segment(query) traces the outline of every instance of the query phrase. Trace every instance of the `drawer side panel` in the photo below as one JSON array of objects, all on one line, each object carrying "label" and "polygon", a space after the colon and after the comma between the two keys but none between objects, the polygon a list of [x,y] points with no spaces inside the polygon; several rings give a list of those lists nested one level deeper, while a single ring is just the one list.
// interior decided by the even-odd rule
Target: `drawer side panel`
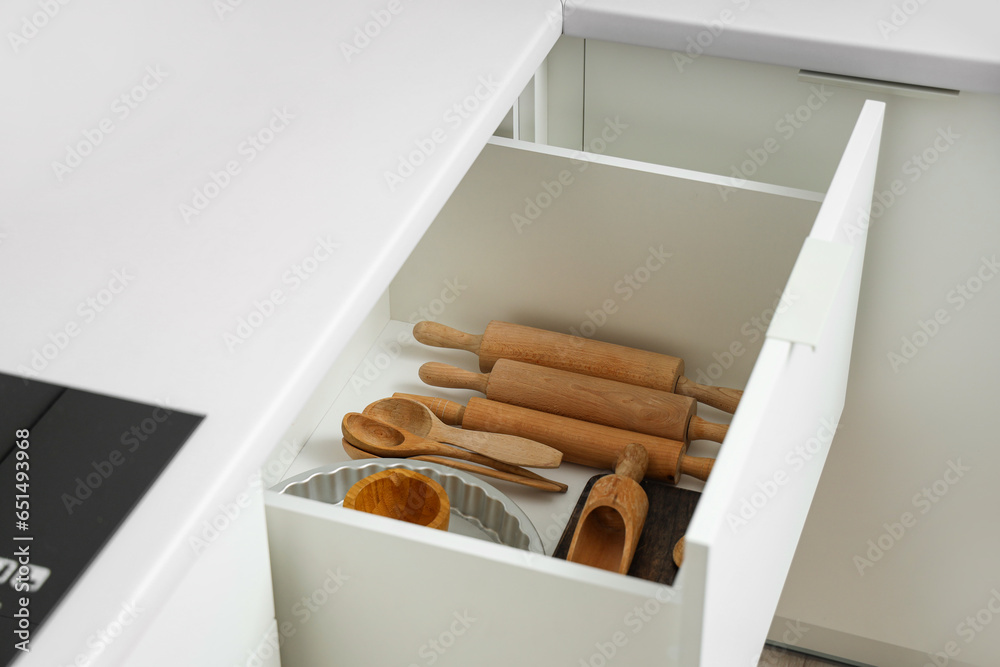
[{"label": "drawer side panel", "polygon": [[[694,569],[704,568],[704,613],[684,617],[681,630],[687,637],[701,633],[701,641],[684,645],[683,665],[745,665],[756,664],[843,409],[867,230],[855,224],[870,208],[884,104],[870,101],[864,108],[810,237],[850,245],[853,252],[816,348],[768,338],[763,347],[717,463],[689,529],[687,559],[697,559]],[[697,582],[692,577],[685,594],[697,596]],[[697,603],[685,609],[698,610]]]}]

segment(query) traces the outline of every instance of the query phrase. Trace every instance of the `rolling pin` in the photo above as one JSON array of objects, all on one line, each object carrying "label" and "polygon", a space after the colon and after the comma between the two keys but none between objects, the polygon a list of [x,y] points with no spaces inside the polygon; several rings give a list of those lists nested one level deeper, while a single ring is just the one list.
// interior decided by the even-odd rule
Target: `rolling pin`
[{"label": "rolling pin", "polygon": [[642,446],[632,443],[622,451],[616,463],[613,474],[602,477],[591,488],[578,522],[566,557],[568,561],[579,563],[621,574],[627,573],[635,553],[648,511],[649,504],[647,495],[639,483],[645,474],[648,456]]},{"label": "rolling pin", "polygon": [[740,390],[703,385],[684,377],[684,361],[675,357],[570,335],[495,320],[490,322],[482,335],[468,334],[431,321],[418,322],[413,329],[414,339],[431,346],[466,350],[479,356],[480,370],[489,373],[499,359],[509,359],[618,381],[686,396],[731,414],[735,412],[742,394]]},{"label": "rolling pin", "polygon": [[675,484],[682,473],[706,481],[714,464],[714,459],[686,456],[686,443],[610,427],[475,397],[470,399],[467,406],[445,399],[409,394],[398,393],[393,396],[416,400],[426,405],[441,419],[468,429],[511,434],[529,438],[560,450],[563,454],[563,461],[601,469],[613,469],[620,454],[631,443],[642,444],[649,456],[646,477]]},{"label": "rolling pin", "polygon": [[708,422],[695,415],[696,403],[693,398],[619,382],[500,358],[489,373],[476,373],[438,362],[425,363],[419,370],[419,376],[426,383],[433,386],[476,390],[486,394],[487,399],[679,441],[705,439],[722,443],[728,429],[726,425]]}]

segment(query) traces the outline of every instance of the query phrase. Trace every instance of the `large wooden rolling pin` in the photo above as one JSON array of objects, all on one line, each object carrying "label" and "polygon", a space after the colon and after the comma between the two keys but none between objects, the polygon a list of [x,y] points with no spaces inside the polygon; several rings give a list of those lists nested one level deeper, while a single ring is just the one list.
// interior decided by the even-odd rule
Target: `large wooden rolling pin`
[{"label": "large wooden rolling pin", "polygon": [[646,477],[676,484],[681,474],[689,475],[703,481],[707,480],[715,459],[687,456],[685,443],[583,421],[480,398],[471,398],[466,406],[446,399],[409,394],[398,393],[393,396],[416,400],[426,405],[443,421],[469,429],[516,435],[537,441],[562,451],[564,461],[601,469],[613,469],[622,451],[631,443],[641,444],[648,453],[648,466]]},{"label": "large wooden rolling pin", "polygon": [[432,346],[467,350],[479,356],[480,370],[489,373],[499,359],[509,359],[618,381],[686,396],[729,413],[734,413],[743,391],[700,384],[684,377],[684,360],[675,357],[575,336],[499,321],[491,321],[482,335],[468,334],[431,321],[421,321],[414,326],[413,335],[420,342]]},{"label": "large wooden rolling pin", "polygon": [[680,441],[703,439],[722,442],[728,429],[726,425],[708,422],[695,415],[696,403],[693,398],[610,380],[500,358],[489,373],[476,373],[438,362],[425,363],[419,370],[419,377],[431,386],[469,389],[485,393],[488,399],[623,429]]}]

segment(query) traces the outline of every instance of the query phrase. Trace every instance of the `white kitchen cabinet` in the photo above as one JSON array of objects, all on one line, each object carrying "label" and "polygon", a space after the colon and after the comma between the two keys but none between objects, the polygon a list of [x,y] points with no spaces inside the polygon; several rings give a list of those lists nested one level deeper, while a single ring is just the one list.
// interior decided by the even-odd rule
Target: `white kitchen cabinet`
[{"label": "white kitchen cabinet", "polygon": [[[381,520],[301,498],[268,492],[265,498],[278,628],[287,628],[281,656],[286,667],[334,661],[338,664],[606,664],[743,665],[755,660],[762,646],[843,406],[867,228],[857,223],[871,202],[884,105],[872,101],[853,119],[854,130],[834,154],[820,157],[840,164],[824,192],[731,179],[717,174],[497,138],[490,141],[361,328],[321,391],[338,396],[287,474],[347,459],[340,446],[340,418],[393,391],[446,395],[459,401],[463,394],[424,387],[415,376],[419,362],[439,359],[474,369],[468,353],[424,348],[407,336],[411,322],[428,318],[479,333],[490,319],[514,321],[675,354],[688,360],[688,376],[708,382],[722,374],[746,392],[721,449],[699,441],[690,452],[719,456],[689,529],[686,560],[673,586],[663,586],[470,539]],[[530,516],[550,553],[591,469],[566,464],[550,475],[571,485],[567,495],[553,496],[500,485]],[[620,120],[609,113],[602,130],[608,143],[621,136]],[[325,586],[324,602],[306,615],[297,604]],[[700,414],[724,421],[725,416],[703,407]]]},{"label": "white kitchen cabinet", "polygon": [[[164,401],[209,416],[50,617],[18,664],[258,664],[277,632],[262,499],[205,555],[188,542],[243,494],[270,449],[280,463],[316,430],[290,472],[335,462],[339,415],[395,388],[423,391],[413,373],[418,362],[436,357],[471,367],[472,358],[398,343],[415,307],[476,331],[492,316],[593,333],[603,338],[682,354],[690,369],[749,390],[692,528],[692,559],[671,591],[541,558],[520,562],[507,550],[357,523],[330,508],[271,497],[277,577],[278,616],[293,619],[285,654],[330,648],[320,659],[349,663],[364,644],[392,651],[362,620],[384,621],[405,662],[428,662],[419,647],[451,626],[464,594],[488,606],[442,663],[496,648],[494,662],[521,663],[524,656],[599,663],[617,628],[636,629],[638,601],[658,610],[617,654],[619,662],[730,662],[756,651],[760,629],[748,626],[715,640],[743,604],[767,618],[818,470],[784,484],[746,529],[727,536],[724,511],[768,487],[757,458],[781,468],[781,446],[801,425],[764,444],[778,404],[795,414],[786,393],[806,355],[844,354],[848,318],[835,293],[822,335],[841,334],[840,345],[793,346],[780,372],[760,326],[803,248],[829,185],[868,93],[839,92],[751,176],[774,187],[747,185],[722,201],[717,180],[764,147],[777,116],[809,104],[810,84],[795,81],[799,67],[964,90],[957,99],[887,104],[876,194],[878,209],[867,244],[847,405],[775,619],[812,627],[802,647],[832,653],[849,645],[859,662],[923,665],[925,653],[943,648],[964,615],[986,603],[1000,549],[993,515],[1000,462],[993,440],[999,292],[985,289],[925,349],[896,369],[885,358],[989,258],[998,244],[998,174],[996,8],[978,0],[926,4],[888,39],[876,27],[889,10],[859,1],[827,6],[778,0],[736,3],[739,18],[674,80],[640,84],[647,66],[663,78],[678,69],[670,53],[590,43],[587,66],[565,79],[559,67],[584,61],[584,37],[684,50],[721,8],[704,2],[509,0],[502,3],[391,3],[371,0],[354,3],[131,3],[124,14],[105,1],[48,15],[24,0],[5,8],[12,40],[4,79],[17,103],[0,105],[5,126],[18,128],[2,170],[8,194],[2,229],[3,372],[16,373],[77,320],[77,305],[124,265],[138,281],[41,369],[46,380],[148,402]],[[582,158],[590,168],[518,234],[509,217],[548,190],[554,165],[574,157],[553,149],[498,142],[472,162],[560,33],[575,36],[546,63],[549,144],[604,154]],[[974,457],[975,474],[861,580],[850,560],[949,458]],[[329,543],[353,574],[320,614],[297,614],[295,596],[340,585],[328,572],[285,568],[298,540],[306,553]],[[424,557],[448,575],[447,597],[422,615],[392,596],[387,571],[409,590],[415,579],[393,569]],[[218,170],[244,155],[240,143],[284,109],[296,116],[286,133],[231,181]],[[572,501],[504,489],[531,513],[550,548]],[[447,138],[403,187],[391,191],[383,178],[421,138],[443,127]],[[614,287],[649,258],[642,242],[666,230],[668,259],[628,301]],[[313,252],[319,238],[341,250],[293,291],[281,276]],[[447,245],[471,260],[458,299],[433,271]],[[225,340],[278,289],[283,303],[236,348]],[[484,75],[498,84],[457,127],[441,114],[470,98]],[[962,662],[994,665],[996,632],[963,647]],[[735,549],[746,554],[778,553],[739,582],[730,576]],[[114,642],[90,646],[133,603],[144,611]],[[833,395],[814,394],[834,373],[816,373],[796,396],[816,411]],[[467,171],[471,175],[405,270],[404,261]],[[225,188],[194,220],[178,209],[220,185]],[[68,176],[52,167],[76,149],[93,152]],[[568,466],[558,472],[577,494],[590,471]],[[589,147],[619,114],[630,132]],[[629,108],[657,100],[666,105],[637,124]],[[934,168],[912,172],[914,155],[939,150]],[[167,74],[161,87],[138,87],[149,67]],[[523,653],[480,640],[507,632]],[[126,119],[115,100],[145,98]],[[440,231],[460,221],[473,228],[452,239]],[[636,68],[598,62],[600,54],[623,58]],[[842,289],[857,277],[853,264],[835,284]],[[746,244],[746,253],[717,242],[731,236]],[[959,137],[944,153],[939,131]],[[697,442],[695,454],[714,454],[716,447]],[[770,64],[712,61],[712,55]]]},{"label": "white kitchen cabinet", "polygon": [[[1000,96],[982,93],[960,76],[932,76],[936,69],[915,67],[911,59],[900,63],[895,77],[904,82],[963,88],[962,92],[930,94],[914,86],[873,88],[851,80],[820,84],[799,72],[815,54],[786,54],[782,66],[700,55],[693,59],[661,49],[587,39],[586,44],[586,96],[587,142],[593,139],[598,121],[612,111],[634,122],[628,133],[606,147],[606,154],[686,167],[823,191],[837,164],[830,149],[848,137],[851,119],[869,98],[887,103],[848,394],[843,421],[779,604],[770,639],[806,650],[871,665],[923,665],[953,641],[959,650],[950,664],[993,665],[1000,648],[995,632],[981,632],[967,641],[965,619],[989,601],[1000,547],[1000,525],[986,508],[996,505],[1000,461],[993,446],[996,425],[990,420],[1000,357],[987,353],[1000,321],[1000,296],[992,286],[993,255],[1000,242],[1000,198],[994,185],[1000,165]],[[976,471],[931,509],[912,500],[949,468],[949,461],[975,466]],[[876,562],[880,551],[871,547],[906,510],[919,519],[901,542]],[[841,58],[842,73],[865,74]],[[761,151],[770,139],[778,150],[765,156]],[[651,85],[635,87],[622,71]],[[728,34],[717,45],[731,47],[736,36]],[[950,409],[938,412],[929,408],[942,401]],[[934,45],[944,49],[944,29]],[[740,379],[725,373],[718,383]],[[945,324],[935,329],[935,313]]]}]

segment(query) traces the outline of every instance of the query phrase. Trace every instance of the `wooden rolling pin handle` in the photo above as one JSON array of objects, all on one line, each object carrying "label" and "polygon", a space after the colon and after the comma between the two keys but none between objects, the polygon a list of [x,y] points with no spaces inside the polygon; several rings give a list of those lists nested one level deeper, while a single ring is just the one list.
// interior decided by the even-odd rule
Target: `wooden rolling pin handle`
[{"label": "wooden rolling pin handle", "polygon": [[419,368],[419,378],[428,385],[441,387],[467,389],[486,393],[490,374],[477,373],[439,362],[427,362]]},{"label": "wooden rolling pin handle", "polygon": [[446,424],[454,426],[461,426],[465,411],[465,406],[453,401],[442,398],[424,396],[397,392],[393,394],[393,398],[403,398],[419,402],[427,406],[440,419]]},{"label": "wooden rolling pin handle", "polygon": [[682,565],[684,559],[685,545],[685,538],[681,537],[676,544],[672,552],[672,557],[675,564],[679,567]]},{"label": "wooden rolling pin handle", "polygon": [[630,443],[621,451],[617,459],[615,467],[615,474],[621,476],[629,478],[637,482],[641,481],[645,475],[648,464],[648,454],[646,450],[642,445],[635,443]]},{"label": "wooden rolling pin handle", "polygon": [[722,443],[728,430],[728,425],[709,422],[695,415],[691,417],[688,427],[687,436],[687,440],[709,440],[715,442]]},{"label": "wooden rolling pin handle", "polygon": [[681,474],[689,475],[702,481],[707,481],[715,462],[714,458],[690,457],[685,455],[681,457]]},{"label": "wooden rolling pin handle", "polygon": [[413,335],[418,342],[431,346],[445,348],[466,350],[478,356],[482,341],[482,336],[465,333],[438,323],[430,321],[421,321],[414,326]]},{"label": "wooden rolling pin handle", "polygon": [[700,384],[680,375],[675,388],[675,393],[693,398],[700,402],[731,414],[735,413],[743,392],[739,390]]}]

